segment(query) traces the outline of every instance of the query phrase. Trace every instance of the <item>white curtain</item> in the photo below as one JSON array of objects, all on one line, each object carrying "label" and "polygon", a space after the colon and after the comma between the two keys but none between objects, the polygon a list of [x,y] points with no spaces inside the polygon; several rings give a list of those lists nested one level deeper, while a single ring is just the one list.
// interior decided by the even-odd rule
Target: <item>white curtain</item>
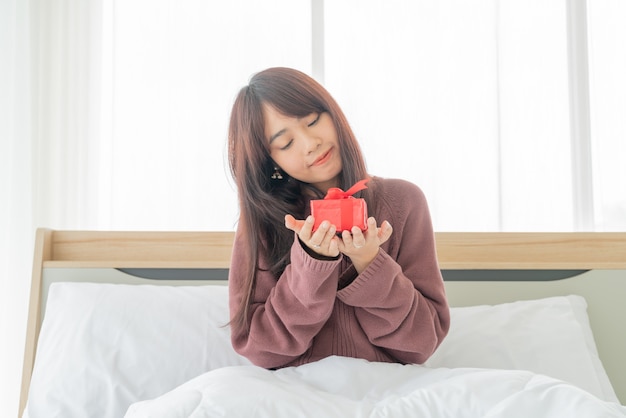
[{"label": "white curtain", "polygon": [[383,175],[410,179],[424,188],[434,214],[435,227],[439,230],[572,230],[572,192],[569,135],[565,2],[525,1],[391,1],[377,7],[359,7],[359,0],[346,0],[326,3],[327,68],[325,77],[331,91],[336,92],[355,123],[374,172]]},{"label": "white curtain", "polygon": [[624,22],[626,18],[626,2],[620,0],[588,1],[588,16],[589,38],[591,130],[594,140],[592,149],[594,170],[594,189],[596,193],[594,203],[597,218],[595,224],[598,230],[626,231],[626,140],[626,67],[626,26]]},{"label": "white curtain", "polygon": [[309,70],[311,66],[311,7],[307,1],[275,0],[268,2],[237,1],[229,2],[183,1],[159,0],[147,2],[140,0],[126,0],[115,3],[115,8],[108,13],[104,31],[111,43],[105,66],[106,101],[111,106],[105,119],[113,131],[104,143],[101,195],[108,205],[101,207],[104,213],[102,227],[120,229],[233,230],[237,219],[236,193],[226,164],[226,142],[228,117],[235,95],[253,73],[265,67],[280,65]]},{"label": "white curtain", "polygon": [[[17,409],[35,228],[110,229],[233,230],[237,217],[236,194],[225,162],[227,118],[234,96],[252,73],[270,66],[291,66],[319,77],[342,105],[363,146],[370,171],[378,176],[407,178],[425,190],[437,230],[576,230],[573,202],[577,186],[572,173],[567,7],[584,5],[585,1],[547,2],[540,0],[427,1],[291,0],[212,2],[200,0],[29,0],[0,0],[0,246],[0,416],[15,416]],[[626,3],[620,0],[591,3],[588,10],[590,126],[592,142],[593,216],[589,223],[597,230],[626,229],[625,147],[626,47]]]},{"label": "white curtain", "polygon": [[97,185],[101,143],[100,126],[101,91],[101,46],[102,4],[97,0],[84,1],[76,0],[32,1],[31,17],[33,38],[32,47],[32,105],[33,217],[34,225],[55,228],[92,228],[97,226],[97,209],[100,197]]},{"label": "white curtain", "polygon": [[24,345],[31,256],[32,252],[32,232],[31,211],[32,205],[31,182],[31,156],[30,69],[30,27],[28,3],[17,0],[0,2],[0,178],[0,341],[0,416],[16,416],[19,393],[22,357]]},{"label": "white curtain", "polygon": [[0,209],[0,340],[0,416],[17,416],[24,346],[35,228],[41,226],[56,228],[91,228],[99,226],[96,208],[100,198],[97,183],[100,141],[99,128],[102,6],[98,1],[67,0],[43,1],[2,0],[0,8],[0,92],[1,137],[0,162],[0,192],[3,200]]}]

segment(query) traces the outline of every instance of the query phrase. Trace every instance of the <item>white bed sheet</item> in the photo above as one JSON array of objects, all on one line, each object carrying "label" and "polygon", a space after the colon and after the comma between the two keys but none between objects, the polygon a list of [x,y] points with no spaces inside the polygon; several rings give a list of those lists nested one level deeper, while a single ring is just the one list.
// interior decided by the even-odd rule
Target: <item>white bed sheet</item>
[{"label": "white bed sheet", "polygon": [[272,371],[253,366],[228,367],[209,372],[154,400],[137,403],[129,408],[126,418],[170,417],[184,418],[235,417],[279,418],[308,417],[344,418],[349,417],[429,417],[482,418],[496,417],[509,418],[555,418],[626,417],[626,407],[610,402],[603,401],[577,387],[549,377],[519,370],[426,368],[421,366],[383,363],[371,363],[364,360],[341,357],[330,357],[315,363]]}]

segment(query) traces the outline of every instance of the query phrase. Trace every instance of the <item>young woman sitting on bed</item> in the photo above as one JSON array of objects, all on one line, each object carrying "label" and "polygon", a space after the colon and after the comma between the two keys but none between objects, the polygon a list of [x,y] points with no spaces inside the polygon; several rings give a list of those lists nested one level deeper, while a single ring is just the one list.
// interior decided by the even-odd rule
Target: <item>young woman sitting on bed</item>
[{"label": "young woman sitting on bed", "polygon": [[[333,355],[353,357],[382,362],[423,363],[435,350],[448,332],[450,317],[442,278],[437,261],[431,220],[425,197],[417,186],[404,180],[370,177],[358,144],[341,109],[328,92],[309,76],[290,68],[270,68],[253,76],[249,84],[240,90],[232,109],[228,138],[230,168],[238,188],[240,216],[233,249],[229,280],[231,327],[233,348],[257,365],[267,368],[293,366],[311,362]],[[330,187],[346,190],[362,179],[368,179],[367,188],[359,193],[365,199],[370,216],[365,231],[357,227],[340,233],[326,220],[313,231],[314,220],[310,214],[310,199],[322,199]]]}]

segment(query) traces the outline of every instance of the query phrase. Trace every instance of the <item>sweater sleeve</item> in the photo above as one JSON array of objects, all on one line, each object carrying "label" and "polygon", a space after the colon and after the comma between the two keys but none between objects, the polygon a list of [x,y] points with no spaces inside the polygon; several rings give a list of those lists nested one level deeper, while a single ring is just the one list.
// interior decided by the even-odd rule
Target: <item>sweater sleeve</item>
[{"label": "sweater sleeve", "polygon": [[388,202],[395,212],[391,220],[396,250],[393,257],[381,248],[376,258],[350,285],[338,292],[338,298],[355,308],[359,322],[371,343],[384,349],[392,356],[403,363],[423,363],[434,352],[448,332],[450,320],[449,310],[442,277],[437,261],[433,229],[425,197],[417,186],[412,185],[402,192],[402,197],[392,196]]},{"label": "sweater sleeve", "polygon": [[[250,327],[248,332],[243,327],[231,326],[231,339],[234,349],[255,364],[267,368],[273,368],[287,365],[302,355],[311,345],[313,340],[330,316],[333,308],[337,290],[339,260],[317,260],[306,253],[296,236],[291,249],[291,261],[279,278],[275,277],[265,269],[257,269],[255,288],[249,312]],[[229,299],[231,318],[244,295],[241,261],[244,256],[242,236],[238,230],[235,238],[229,275]],[[263,259],[259,261],[261,266],[267,265]]]}]

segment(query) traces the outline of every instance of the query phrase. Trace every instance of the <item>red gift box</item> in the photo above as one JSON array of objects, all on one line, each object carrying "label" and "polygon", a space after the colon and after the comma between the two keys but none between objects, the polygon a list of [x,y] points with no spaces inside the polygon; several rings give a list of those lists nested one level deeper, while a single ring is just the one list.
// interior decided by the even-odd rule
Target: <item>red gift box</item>
[{"label": "red gift box", "polygon": [[335,225],[337,232],[341,232],[345,230],[351,230],[352,226],[357,226],[363,231],[367,229],[367,206],[365,200],[361,198],[355,198],[351,195],[366,188],[365,183],[370,179],[366,179],[360,181],[345,192],[338,188],[330,188],[327,193],[324,199],[311,200],[311,213],[315,220],[313,228],[314,232],[325,219]]}]

